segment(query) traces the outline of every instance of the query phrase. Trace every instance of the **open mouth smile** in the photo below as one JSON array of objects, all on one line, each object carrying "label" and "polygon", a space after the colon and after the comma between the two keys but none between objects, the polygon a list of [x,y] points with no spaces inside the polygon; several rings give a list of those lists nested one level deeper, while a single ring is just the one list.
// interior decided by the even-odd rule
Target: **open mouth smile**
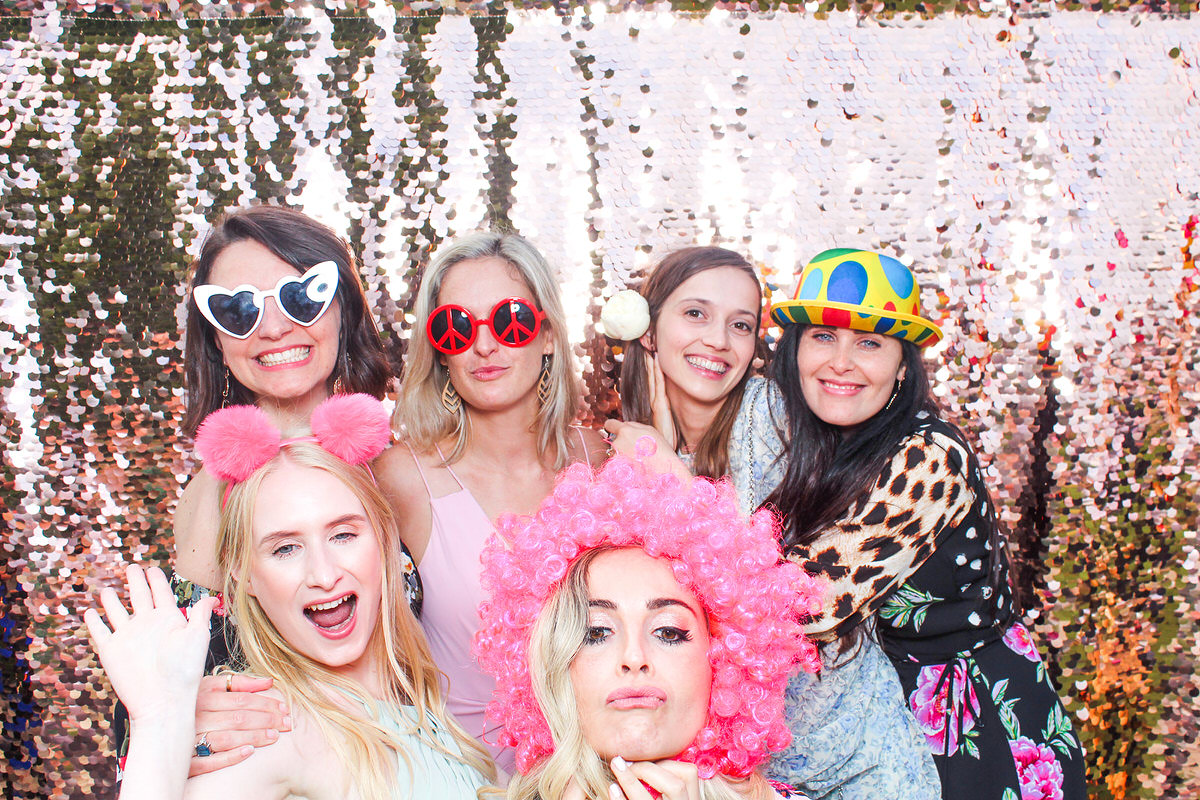
[{"label": "open mouth smile", "polygon": [[305,361],[309,356],[312,348],[308,346],[298,346],[283,350],[260,355],[254,358],[261,365],[267,367],[275,367]]},{"label": "open mouth smile", "polygon": [[724,375],[729,369],[729,365],[725,363],[704,358],[697,356],[686,356],[685,361],[690,365],[701,370],[714,373],[717,375]]},{"label": "open mouth smile", "polygon": [[821,380],[820,382],[823,389],[833,394],[844,395],[851,395],[856,394],[864,388],[862,385],[854,383],[846,383],[827,380]]},{"label": "open mouth smile", "polygon": [[340,638],[346,635],[352,630],[356,617],[357,595],[350,593],[339,598],[327,602],[310,605],[305,607],[303,612],[306,617],[318,630],[321,634],[330,638]]}]

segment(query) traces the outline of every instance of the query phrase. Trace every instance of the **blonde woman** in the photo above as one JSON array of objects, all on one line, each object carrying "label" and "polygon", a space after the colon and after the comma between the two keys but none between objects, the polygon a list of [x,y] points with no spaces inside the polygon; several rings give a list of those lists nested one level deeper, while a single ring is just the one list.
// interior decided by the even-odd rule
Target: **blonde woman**
[{"label": "blonde woman", "polygon": [[493,681],[479,670],[470,653],[470,641],[478,627],[479,555],[497,517],[506,512],[530,513],[551,490],[556,472],[575,461],[595,462],[604,458],[607,449],[597,432],[572,427],[581,397],[574,371],[557,281],[546,259],[526,239],[513,235],[479,231],[444,245],[424,273],[414,308],[418,328],[412,339],[393,423],[404,445],[390,449],[375,464],[382,488],[399,513],[401,536],[418,564],[424,588],[422,621],[436,662],[448,678],[447,706],[469,732],[490,746],[500,768],[512,769],[512,753],[498,747],[483,718]]},{"label": "blonde woman", "polygon": [[259,408],[240,405],[214,413],[199,431],[198,445],[208,470],[225,482],[217,548],[227,607],[237,621],[246,670],[273,679],[275,696],[290,705],[295,724],[273,747],[257,749],[239,765],[187,779],[188,759],[207,734],[195,731],[195,702],[207,639],[207,620],[216,599],[201,600],[186,624],[160,571],[129,570],[130,617],[112,590],[101,592],[108,625],[91,609],[85,617],[101,661],[131,714],[132,735],[121,799],[190,797],[249,798],[474,798],[494,773],[488,758],[445,712],[437,671],[406,600],[396,520],[364,463],[386,446],[389,436],[386,414],[374,398],[352,395],[332,398],[313,411],[310,435],[286,440]]},{"label": "blonde woman", "polygon": [[791,739],[783,715],[783,689],[792,670],[817,668],[816,648],[801,634],[799,618],[818,609],[816,584],[796,566],[780,562],[776,520],[770,512],[742,516],[730,485],[649,472],[640,464],[618,455],[597,473],[580,464],[569,468],[533,517],[506,517],[484,555],[484,584],[491,596],[481,608],[483,626],[476,642],[480,661],[498,680],[489,716],[503,725],[502,741],[516,748],[518,772],[507,788],[511,800],[649,800],[651,789],[666,800],[792,797],[787,787],[769,784],[755,769]]}]

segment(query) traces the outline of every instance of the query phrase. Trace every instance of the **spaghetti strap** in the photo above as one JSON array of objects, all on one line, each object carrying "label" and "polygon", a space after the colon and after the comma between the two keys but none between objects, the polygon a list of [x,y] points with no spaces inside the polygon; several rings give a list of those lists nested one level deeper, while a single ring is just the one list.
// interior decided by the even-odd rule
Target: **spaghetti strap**
[{"label": "spaghetti strap", "polygon": [[429,497],[432,498],[433,494],[419,459],[409,443],[407,441],[403,443],[409,451],[413,459],[426,490]]},{"label": "spaghetti strap", "polygon": [[585,437],[582,432],[582,427],[578,426],[572,426],[576,431],[578,435],[587,466],[591,468],[590,454]]},{"label": "spaghetti strap", "polygon": [[447,462],[445,457],[440,449],[440,444],[435,443],[435,448],[442,462],[442,466],[451,475],[458,485],[460,490],[462,490],[466,488],[464,483],[458,477],[451,467]]}]

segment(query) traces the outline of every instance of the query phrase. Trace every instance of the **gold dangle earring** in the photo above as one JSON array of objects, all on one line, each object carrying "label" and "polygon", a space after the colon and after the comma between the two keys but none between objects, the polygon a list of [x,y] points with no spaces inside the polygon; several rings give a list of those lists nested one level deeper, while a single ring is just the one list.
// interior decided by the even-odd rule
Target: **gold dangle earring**
[{"label": "gold dangle earring", "polygon": [[349,355],[346,353],[343,355],[341,368],[333,383],[332,393],[336,395],[348,394],[347,383],[350,376],[351,362]]},{"label": "gold dangle earring", "polygon": [[461,410],[461,398],[448,376],[445,385],[441,394],[441,402],[448,414],[455,415]]},{"label": "gold dangle earring", "polygon": [[224,384],[222,394],[222,400],[221,407],[224,408],[227,406],[230,389],[230,379],[231,373],[227,366],[226,368],[224,378]]},{"label": "gold dangle earring", "polygon": [[542,365],[537,384],[537,395],[540,406],[544,406],[551,400],[551,384],[550,363],[552,358],[550,354],[545,354],[542,361]]},{"label": "gold dangle earring", "polygon": [[884,410],[890,409],[899,393],[902,384],[901,380],[897,379],[892,393],[887,403],[884,408]]}]

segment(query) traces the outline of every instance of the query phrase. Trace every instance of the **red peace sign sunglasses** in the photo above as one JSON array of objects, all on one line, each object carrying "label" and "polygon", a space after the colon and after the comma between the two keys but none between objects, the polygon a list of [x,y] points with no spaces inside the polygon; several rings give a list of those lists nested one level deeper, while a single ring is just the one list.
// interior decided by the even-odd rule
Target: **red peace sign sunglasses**
[{"label": "red peace sign sunglasses", "polygon": [[427,321],[426,331],[429,342],[439,352],[449,355],[456,355],[469,349],[475,341],[479,327],[486,325],[490,328],[495,339],[503,345],[516,348],[526,346],[537,337],[546,315],[523,298],[512,297],[499,301],[486,319],[477,320],[462,306],[451,304],[439,306],[430,315]]}]

